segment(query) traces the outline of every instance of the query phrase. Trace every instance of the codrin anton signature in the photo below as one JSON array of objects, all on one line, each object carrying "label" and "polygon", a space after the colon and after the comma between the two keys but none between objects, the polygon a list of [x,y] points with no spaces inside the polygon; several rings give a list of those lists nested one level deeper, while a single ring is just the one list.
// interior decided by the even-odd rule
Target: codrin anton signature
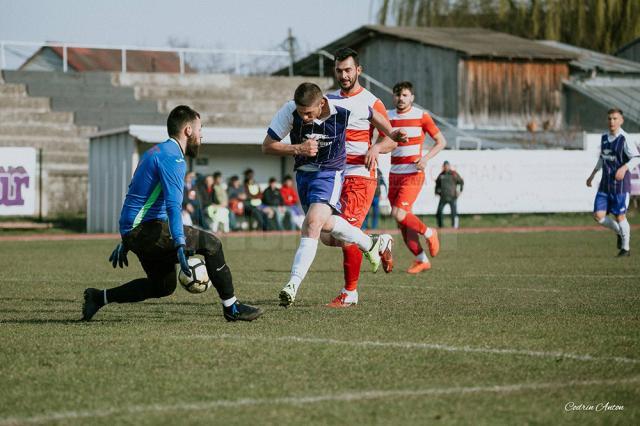
[{"label": "codrin anton signature", "polygon": [[624,411],[624,405],[614,404],[610,402],[590,403],[579,403],[570,401],[566,403],[564,407],[565,411],[569,412],[574,411],[592,411],[596,412],[613,411]]}]

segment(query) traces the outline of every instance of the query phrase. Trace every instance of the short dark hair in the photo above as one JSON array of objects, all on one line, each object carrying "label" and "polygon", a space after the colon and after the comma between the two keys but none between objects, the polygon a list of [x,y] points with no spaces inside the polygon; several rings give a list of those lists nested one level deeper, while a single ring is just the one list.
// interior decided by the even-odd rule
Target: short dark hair
[{"label": "short dark hair", "polygon": [[213,178],[215,179],[219,178],[223,175],[222,174],[220,171],[216,171],[215,173],[214,171]]},{"label": "short dark hair", "polygon": [[403,81],[396,83],[393,87],[393,93],[396,94],[400,94],[402,90],[408,90],[413,94],[414,94],[413,87],[412,83],[408,81]]},{"label": "short dark hair", "polygon": [[286,175],[283,177],[283,181],[290,180],[292,180],[293,179],[291,175]]},{"label": "short dark hair", "polygon": [[359,66],[359,56],[357,52],[353,49],[347,47],[343,47],[335,51],[334,56],[334,62],[341,62],[345,60],[350,57],[352,57],[356,66]]},{"label": "short dark hair", "polygon": [[294,95],[294,101],[296,105],[306,107],[312,106],[316,102],[321,99],[323,95],[322,91],[319,86],[310,82],[306,82],[299,85],[296,89]]},{"label": "short dark hair", "polygon": [[198,118],[200,118],[200,114],[188,106],[184,105],[179,105],[172,110],[169,115],[167,119],[167,130],[170,137],[178,136],[183,127],[189,123],[193,122]]},{"label": "short dark hair", "polygon": [[610,109],[609,109],[607,113],[609,115],[614,113],[618,113],[619,114],[623,117],[624,117],[623,111],[620,108],[614,107]]},{"label": "short dark hair", "polygon": [[270,184],[278,181],[277,180],[275,177],[274,177],[270,177],[268,183]]}]

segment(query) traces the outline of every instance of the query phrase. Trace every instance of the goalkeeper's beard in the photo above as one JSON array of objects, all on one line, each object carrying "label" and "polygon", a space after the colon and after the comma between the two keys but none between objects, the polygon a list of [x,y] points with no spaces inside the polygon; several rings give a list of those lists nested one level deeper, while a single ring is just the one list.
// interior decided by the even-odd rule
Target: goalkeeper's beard
[{"label": "goalkeeper's beard", "polygon": [[200,145],[199,139],[193,136],[188,136],[185,151],[185,155],[191,157],[191,158],[195,158],[198,156]]}]

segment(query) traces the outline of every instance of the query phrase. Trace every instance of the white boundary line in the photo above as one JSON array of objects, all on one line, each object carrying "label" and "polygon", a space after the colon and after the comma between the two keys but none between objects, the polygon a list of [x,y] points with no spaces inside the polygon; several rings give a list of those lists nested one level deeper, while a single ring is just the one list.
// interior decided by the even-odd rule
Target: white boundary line
[{"label": "white boundary line", "polygon": [[640,376],[626,379],[600,379],[580,381],[541,383],[526,383],[506,385],[414,389],[384,390],[373,390],[332,394],[300,396],[290,396],[271,398],[247,398],[232,400],[214,400],[199,402],[185,402],[170,404],[131,405],[119,408],[109,408],[98,410],[50,412],[41,415],[29,417],[8,417],[0,419],[0,426],[6,426],[24,424],[36,424],[54,422],[60,422],[65,420],[107,417],[114,415],[131,415],[147,413],[163,413],[179,411],[205,411],[220,408],[227,408],[264,405],[301,405],[328,402],[346,402],[401,398],[413,398],[429,396],[442,396],[487,393],[506,394],[524,391],[536,391],[581,386],[607,386],[631,384],[640,382]]},{"label": "white boundary line", "polygon": [[441,344],[417,342],[394,342],[372,341],[351,341],[323,338],[291,336],[270,337],[256,336],[241,336],[224,334],[218,335],[204,335],[173,336],[170,338],[181,339],[216,339],[254,340],[271,342],[275,341],[331,345],[340,345],[360,347],[375,347],[422,350],[470,353],[479,353],[503,355],[511,355],[548,358],[562,358],[583,361],[596,361],[627,363],[635,364],[640,363],[640,359],[621,357],[599,357],[590,355],[566,353],[558,351],[551,352],[504,348],[506,349],[473,347],[465,346],[459,347]]}]

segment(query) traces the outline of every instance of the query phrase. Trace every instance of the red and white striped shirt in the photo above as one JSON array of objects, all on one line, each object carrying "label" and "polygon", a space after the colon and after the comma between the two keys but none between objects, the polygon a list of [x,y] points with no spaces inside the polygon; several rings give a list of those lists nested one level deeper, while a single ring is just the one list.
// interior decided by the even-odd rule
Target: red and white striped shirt
[{"label": "red and white striped shirt", "polygon": [[407,142],[400,142],[396,148],[391,152],[391,166],[390,173],[399,174],[410,174],[419,172],[415,164],[422,156],[422,148],[425,138],[425,133],[434,138],[440,131],[429,114],[418,108],[413,107],[408,111],[401,114],[394,110],[388,110],[388,116],[393,130],[402,129],[406,131],[408,139]]},{"label": "red and white striped shirt", "polygon": [[[346,134],[346,146],[347,162],[344,176],[359,176],[371,179],[376,179],[376,168],[369,171],[365,165],[365,156],[371,145],[372,138],[374,131],[374,126],[367,120],[361,119],[348,123]],[[348,101],[359,104],[361,107],[372,108],[387,118],[387,111],[382,102],[373,94],[362,86],[355,94],[348,95],[339,90],[332,93],[333,95],[347,97]],[[347,102],[347,109],[354,109],[349,107]]]}]

